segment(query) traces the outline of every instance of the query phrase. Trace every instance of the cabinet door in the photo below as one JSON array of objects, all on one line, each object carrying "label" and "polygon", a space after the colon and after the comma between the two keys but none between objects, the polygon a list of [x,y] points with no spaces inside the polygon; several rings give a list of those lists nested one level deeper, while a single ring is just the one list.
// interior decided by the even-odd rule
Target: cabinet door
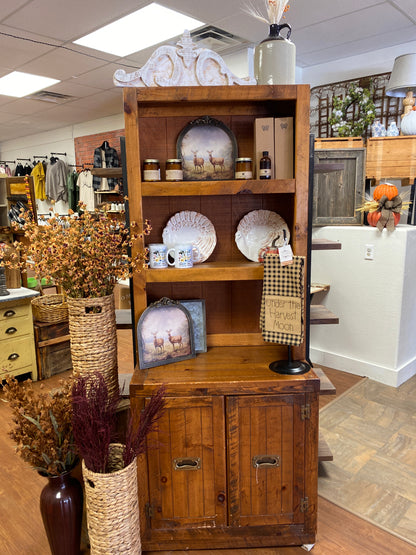
[{"label": "cabinet door", "polygon": [[226,491],[224,402],[223,397],[198,397],[194,398],[168,398],[164,415],[158,422],[157,430],[149,435],[148,447],[149,497],[151,510],[148,524],[152,529],[216,527],[226,524]]},{"label": "cabinet door", "polygon": [[294,395],[244,396],[228,397],[227,404],[228,464],[230,489],[229,494],[229,520],[231,525],[238,526],[274,525],[303,523],[304,517],[300,510],[300,502],[304,489],[304,450],[305,428],[301,416],[301,406],[306,401],[303,393]]}]

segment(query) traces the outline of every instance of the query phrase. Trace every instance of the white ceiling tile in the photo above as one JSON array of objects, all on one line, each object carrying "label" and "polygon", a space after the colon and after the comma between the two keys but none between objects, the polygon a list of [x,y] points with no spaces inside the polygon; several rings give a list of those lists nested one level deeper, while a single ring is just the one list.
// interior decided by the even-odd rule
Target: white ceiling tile
[{"label": "white ceiling tile", "polygon": [[[63,81],[53,86],[53,92],[65,95],[68,95],[75,98],[81,98],[95,94],[100,92],[100,88],[87,86],[79,83],[76,78],[74,78],[67,80]],[[48,92],[49,88],[46,89]]]},{"label": "white ceiling tile", "polygon": [[76,39],[102,26],[138,9],[150,2],[133,0],[125,0],[121,2],[104,0],[74,0],[63,2],[53,2],[49,0],[34,0],[26,6],[14,12],[10,17],[6,17],[3,22],[15,28],[30,30],[35,28],[44,30],[51,36],[64,41]]},{"label": "white ceiling tile", "polygon": [[[120,68],[120,65],[115,62],[115,63],[104,65],[96,69],[84,73],[79,75],[75,78],[76,82],[82,85],[86,86],[95,87],[101,89],[110,89],[114,86],[113,81],[113,76],[116,70]],[[129,72],[135,70],[132,68],[124,68]]]},{"label": "white ceiling tile", "polygon": [[416,2],[413,0],[395,0],[395,5],[405,13],[409,16],[408,17],[412,18],[413,22],[416,23]]},{"label": "white ceiling tile", "polygon": [[7,104],[7,111],[17,116],[21,116],[31,114],[36,114],[50,109],[51,105],[50,103],[45,102],[37,100],[33,100],[28,98],[20,98],[12,101]]},{"label": "white ceiling tile", "polygon": [[[377,37],[365,37],[360,40],[349,42],[341,45],[337,45],[316,51],[306,52],[302,53],[302,61],[305,67],[316,65],[372,51],[374,50],[374,39]],[[387,37],[385,35],[379,35],[379,40],[380,48],[386,48],[410,41],[415,37],[415,27],[408,27],[400,30],[400,33],[393,33]]]},{"label": "white ceiling tile", "polygon": [[16,11],[26,4],[27,4],[27,0],[2,0],[1,5],[2,10],[1,12],[0,23],[5,19],[10,16]]},{"label": "white ceiling tile", "polygon": [[52,51],[34,60],[28,64],[19,67],[19,70],[46,76],[61,80],[70,78],[85,72],[90,71],[106,63],[93,58],[72,52],[67,51],[59,48]]},{"label": "white ceiling tile", "polygon": [[[54,46],[50,46],[39,44],[39,40],[43,42],[45,38],[35,34],[27,33],[21,33],[4,25],[0,25],[0,62],[2,67],[10,71],[23,64],[27,63],[44,54],[54,49]],[[12,34],[22,38],[15,38],[7,35]]]},{"label": "white ceiling tile", "polygon": [[[324,48],[330,48],[334,46],[361,40],[372,37],[375,43],[377,40],[378,48],[384,46],[384,41],[380,42],[378,37],[390,35],[397,33],[402,29],[409,27],[409,20],[400,12],[388,4],[385,3],[380,5],[362,10],[359,17],[355,14],[349,14],[333,19],[329,25],[326,21],[312,26],[306,27],[296,32],[293,40],[300,53],[318,51]],[[400,41],[400,33],[396,38]],[[346,56],[350,54],[346,52]]]}]

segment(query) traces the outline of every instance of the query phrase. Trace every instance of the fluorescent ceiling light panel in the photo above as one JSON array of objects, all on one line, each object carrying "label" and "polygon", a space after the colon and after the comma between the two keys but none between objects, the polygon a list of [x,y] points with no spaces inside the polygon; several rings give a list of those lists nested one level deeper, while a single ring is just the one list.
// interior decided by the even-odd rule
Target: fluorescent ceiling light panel
[{"label": "fluorescent ceiling light panel", "polygon": [[155,3],[153,3],[75,41],[74,43],[118,56],[123,57],[151,46],[160,43],[178,35],[182,35],[185,29],[190,31],[205,24],[193,18],[184,15]]},{"label": "fluorescent ceiling light panel", "polygon": [[21,98],[28,95],[60,82],[59,80],[32,74],[15,71],[1,78],[0,79],[0,94],[10,96]]}]

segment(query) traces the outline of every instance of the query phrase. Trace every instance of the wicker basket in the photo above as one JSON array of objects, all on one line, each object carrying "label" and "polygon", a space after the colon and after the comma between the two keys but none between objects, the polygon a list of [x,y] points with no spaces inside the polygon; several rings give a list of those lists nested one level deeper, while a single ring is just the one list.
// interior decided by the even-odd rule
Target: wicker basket
[{"label": "wicker basket", "polygon": [[117,359],[117,336],[114,298],[114,294],[96,298],[67,298],[69,318],[69,328],[71,344],[71,352],[73,371],[83,376],[99,371],[105,379],[110,397],[119,396],[119,385]]},{"label": "wicker basket", "polygon": [[124,446],[120,444],[110,444],[109,457],[109,464],[112,472],[105,474],[94,473],[86,468],[84,460],[82,463],[82,469],[85,491],[88,530],[91,549],[91,555],[123,554],[128,555],[141,555],[141,547],[138,498],[137,481],[137,458],[129,466],[122,468],[122,454]]},{"label": "wicker basket", "polygon": [[48,294],[32,299],[32,307],[34,320],[41,322],[55,324],[67,321],[68,319],[68,306],[65,297],[60,294]]}]

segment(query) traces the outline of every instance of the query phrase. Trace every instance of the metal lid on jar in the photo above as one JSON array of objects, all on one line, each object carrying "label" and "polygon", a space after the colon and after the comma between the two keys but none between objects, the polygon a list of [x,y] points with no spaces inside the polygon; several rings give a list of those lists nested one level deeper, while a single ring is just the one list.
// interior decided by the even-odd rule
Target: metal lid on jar
[{"label": "metal lid on jar", "polygon": [[181,163],[181,159],[167,159],[166,162],[169,163]]},{"label": "metal lid on jar", "polygon": [[159,163],[159,160],[157,159],[146,159],[145,158],[144,163]]},{"label": "metal lid on jar", "polygon": [[252,158],[246,157],[239,157],[241,158],[236,158],[236,162],[252,162]]}]

